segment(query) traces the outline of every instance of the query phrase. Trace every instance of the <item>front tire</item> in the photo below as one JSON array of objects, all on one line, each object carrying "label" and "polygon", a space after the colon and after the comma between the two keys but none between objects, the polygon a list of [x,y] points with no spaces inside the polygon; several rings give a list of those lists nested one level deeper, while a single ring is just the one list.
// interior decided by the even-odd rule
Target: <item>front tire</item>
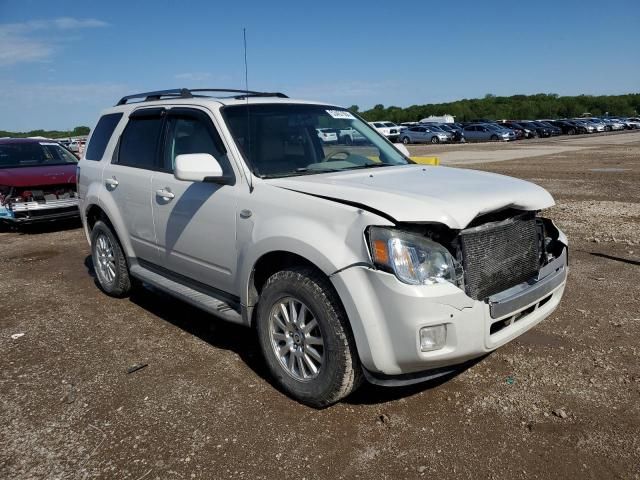
[{"label": "front tire", "polygon": [[439,139],[437,136],[433,136],[431,139],[431,143],[434,144],[438,144],[440,140]]},{"label": "front tire", "polygon": [[91,232],[91,248],[92,258],[96,276],[96,282],[102,291],[110,296],[120,298],[127,296],[131,290],[132,283],[130,277],[125,255],[119,241],[109,225],[104,222],[99,220],[95,224]]},{"label": "front tire", "polygon": [[498,141],[498,136],[496,135],[492,135],[491,137],[491,141]]},{"label": "front tire", "polygon": [[362,380],[362,373],[353,337],[348,324],[348,319],[338,297],[329,281],[320,273],[309,268],[293,267],[273,274],[267,281],[262,291],[257,309],[257,329],[259,341],[264,358],[272,376],[283,390],[298,401],[316,408],[324,408],[344,398],[357,388]]}]

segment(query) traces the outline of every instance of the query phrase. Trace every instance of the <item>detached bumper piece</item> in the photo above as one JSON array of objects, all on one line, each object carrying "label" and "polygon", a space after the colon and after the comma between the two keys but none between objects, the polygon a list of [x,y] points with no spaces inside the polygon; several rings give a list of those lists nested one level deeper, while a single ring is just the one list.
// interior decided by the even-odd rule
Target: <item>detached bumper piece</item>
[{"label": "detached bumper piece", "polygon": [[411,373],[396,375],[387,375],[380,373],[370,371],[363,367],[363,373],[366,380],[372,384],[387,387],[404,387],[421,383],[432,381],[454,375],[460,373],[478,363],[484,357],[479,357],[465,362],[450,366],[432,369],[422,372]]}]

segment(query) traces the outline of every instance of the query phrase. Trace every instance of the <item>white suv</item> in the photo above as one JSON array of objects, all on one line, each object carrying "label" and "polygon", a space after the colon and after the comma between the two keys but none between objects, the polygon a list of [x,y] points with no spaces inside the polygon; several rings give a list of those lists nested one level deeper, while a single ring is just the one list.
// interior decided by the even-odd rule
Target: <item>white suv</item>
[{"label": "white suv", "polygon": [[387,138],[392,141],[396,141],[399,137],[403,128],[399,126],[392,122],[386,121],[376,121],[374,122],[369,122],[370,125]]},{"label": "white suv", "polygon": [[[130,95],[103,113],[92,133],[78,172],[80,210],[101,290],[118,298],[129,294],[135,279],[199,307],[220,318],[255,328],[268,370],[285,391],[302,402],[317,407],[329,406],[354,390],[363,378],[380,385],[410,384],[452,373],[530,329],[556,309],[564,290],[567,272],[567,239],[550,221],[536,214],[555,203],[543,188],[517,179],[483,172],[415,164],[359,117],[340,107],[288,99],[285,95],[254,92],[181,89]],[[355,129],[362,138],[355,145],[328,144],[319,139],[316,128]]]}]

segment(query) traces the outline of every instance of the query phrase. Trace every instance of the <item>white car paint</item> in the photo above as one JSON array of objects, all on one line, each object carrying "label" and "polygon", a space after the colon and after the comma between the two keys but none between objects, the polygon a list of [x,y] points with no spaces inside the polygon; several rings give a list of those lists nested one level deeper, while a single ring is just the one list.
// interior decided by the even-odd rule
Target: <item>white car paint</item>
[{"label": "white car paint", "polygon": [[394,139],[398,137],[403,127],[397,125],[392,122],[386,121],[376,121],[374,122],[368,122],[371,126],[386,137]]},{"label": "white car paint", "polygon": [[324,174],[311,177],[297,177],[269,180],[270,184],[289,189],[366,205],[386,214],[400,222],[439,222],[455,229],[461,229],[467,226],[472,219],[481,214],[509,207],[525,210],[540,210],[554,206],[553,198],[546,190],[532,183],[506,176],[485,172],[445,167],[435,167],[420,165],[410,165],[387,168],[371,172],[357,171]]},{"label": "white car paint", "polygon": [[[430,285],[410,285],[373,266],[365,234],[370,226],[442,225],[456,232],[482,214],[513,208],[532,212],[550,207],[555,203],[547,190],[526,181],[485,172],[419,165],[411,165],[272,179],[264,179],[254,174],[229,130],[221,110],[228,105],[293,103],[325,105],[289,99],[260,97],[247,99],[176,98],[122,105],[108,109],[102,114],[123,113],[101,159],[81,159],[79,188],[81,216],[86,234],[90,238],[90,213],[99,209],[110,221],[132,268],[143,271],[141,256],[174,274],[190,277],[207,286],[238,297],[241,311],[238,318],[214,309],[211,313],[250,326],[259,296],[252,287],[252,273],[258,261],[269,253],[285,251],[302,257],[317,267],[331,281],[346,311],[362,365],[372,375],[398,375],[454,365],[489,352],[539,323],[556,308],[564,290],[564,280],[548,293],[550,299],[543,307],[537,308],[538,297],[518,310],[535,309],[497,335],[488,335],[493,320],[488,302],[472,299],[462,289],[449,282]],[[114,151],[130,115],[135,109],[189,107],[204,112],[221,135],[234,176],[234,184],[183,181],[168,172],[143,170],[113,163]],[[421,326],[446,323],[450,332],[445,349],[421,353],[416,337]],[[168,291],[188,301],[200,301],[181,293]],[[556,241],[566,245],[566,237],[560,232]],[[171,193],[170,203],[160,192]],[[566,265],[560,265],[558,271],[566,272]]]}]

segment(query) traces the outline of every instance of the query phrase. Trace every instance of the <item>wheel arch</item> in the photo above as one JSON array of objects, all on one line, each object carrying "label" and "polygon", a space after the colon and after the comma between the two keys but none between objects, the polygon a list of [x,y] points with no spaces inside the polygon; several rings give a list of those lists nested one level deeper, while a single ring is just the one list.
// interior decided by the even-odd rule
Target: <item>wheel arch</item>
[{"label": "wheel arch", "polygon": [[106,206],[96,203],[89,203],[84,209],[82,216],[85,227],[85,231],[87,238],[90,244],[90,238],[93,227],[98,220],[102,220],[111,227],[121,246],[127,258],[128,259],[133,257],[133,250],[130,242],[127,236],[125,235],[126,229],[122,221],[118,221],[117,216],[110,215],[107,209],[103,208]]},{"label": "wheel arch", "polygon": [[329,278],[329,272],[326,271],[326,265],[322,269],[318,261],[312,261],[305,255],[288,250],[272,250],[262,254],[253,262],[248,275],[246,285],[242,293],[244,298],[241,298],[241,302],[247,306],[247,320],[250,325],[254,325],[256,306],[265,283],[270,276],[277,272],[290,267],[307,267]]}]

